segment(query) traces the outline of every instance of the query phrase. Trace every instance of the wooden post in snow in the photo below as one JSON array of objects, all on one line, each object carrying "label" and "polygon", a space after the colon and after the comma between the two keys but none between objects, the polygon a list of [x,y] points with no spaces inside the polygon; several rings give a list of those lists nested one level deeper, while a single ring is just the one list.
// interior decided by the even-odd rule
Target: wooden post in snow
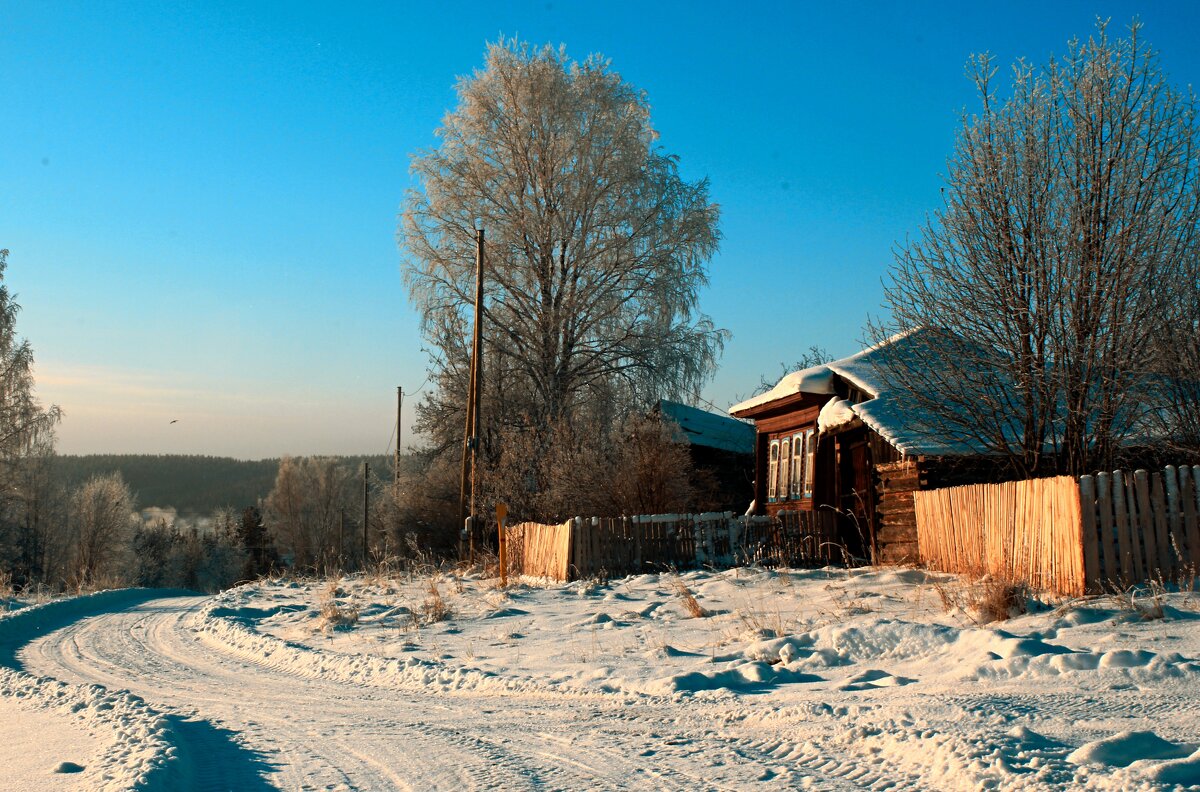
[{"label": "wooden post in snow", "polygon": [[496,505],[498,532],[498,546],[501,586],[506,588],[507,584],[507,564],[508,566],[506,527],[505,523],[507,514],[507,506],[502,502]]},{"label": "wooden post in snow", "polygon": [[362,568],[366,568],[368,556],[368,536],[369,514],[369,463],[364,461],[363,515],[362,540]]}]

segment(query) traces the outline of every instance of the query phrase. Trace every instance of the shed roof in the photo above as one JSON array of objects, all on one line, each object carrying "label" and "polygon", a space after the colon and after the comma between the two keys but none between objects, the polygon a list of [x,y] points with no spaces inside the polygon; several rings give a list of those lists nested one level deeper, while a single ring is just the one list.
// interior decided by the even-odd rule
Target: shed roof
[{"label": "shed roof", "polygon": [[753,425],[673,401],[661,400],[658,407],[661,413],[679,425],[686,439],[690,444],[739,453],[754,454],[756,431]]}]

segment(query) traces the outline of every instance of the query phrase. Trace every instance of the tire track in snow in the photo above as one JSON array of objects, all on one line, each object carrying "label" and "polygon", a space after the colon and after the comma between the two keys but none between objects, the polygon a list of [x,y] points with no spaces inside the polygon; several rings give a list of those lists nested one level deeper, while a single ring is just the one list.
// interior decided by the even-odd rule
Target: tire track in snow
[{"label": "tire track in snow", "polygon": [[[943,764],[965,774],[978,751],[948,723],[914,723],[888,690],[862,695],[857,706],[833,708],[816,704],[781,716],[756,718],[753,698],[647,697],[573,691],[421,688],[408,684],[392,690],[374,680],[330,679],[273,658],[256,658],[244,648],[225,647],[197,623],[205,597],[171,597],[93,616],[35,640],[18,651],[20,661],[31,670],[70,681],[130,689],[170,716],[182,741],[181,762],[194,768],[194,788],[245,788],[254,777],[288,789],[581,789],[736,790],[754,784],[839,790],[936,789],[943,780],[912,756],[924,749],[936,750]],[[970,738],[1004,742],[1002,728],[989,722],[998,710],[1022,711],[1020,698],[952,696],[943,691],[938,697],[972,723]],[[237,746],[261,765],[218,767],[223,743]],[[1062,711],[1086,708],[1063,696]],[[1002,750],[1016,754],[1015,740],[1009,738]]]},{"label": "tire track in snow", "polygon": [[[638,704],[638,717],[630,717],[623,702],[598,695],[585,705],[575,697],[432,691],[391,690],[287,674],[214,649],[196,630],[193,619],[204,598],[172,597],[86,618],[34,641],[18,651],[23,665],[60,679],[129,689],[185,723],[206,724],[180,730],[185,755],[192,757],[197,788],[231,786],[229,775],[204,776],[200,769],[214,749],[209,737],[237,733],[237,743],[270,765],[270,781],[284,788],[339,789],[558,789],[579,788],[736,789],[747,757],[718,737],[706,740],[692,733],[676,746],[662,746],[650,760],[641,755],[656,729],[679,712],[679,704]],[[724,780],[698,775],[696,753],[713,753],[729,768]]]}]

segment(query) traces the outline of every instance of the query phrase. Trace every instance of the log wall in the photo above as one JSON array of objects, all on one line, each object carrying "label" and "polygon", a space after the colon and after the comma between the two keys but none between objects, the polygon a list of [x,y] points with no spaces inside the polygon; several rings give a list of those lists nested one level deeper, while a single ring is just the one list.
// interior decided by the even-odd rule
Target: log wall
[{"label": "log wall", "polygon": [[875,465],[876,494],[875,511],[875,563],[886,564],[915,563],[919,560],[916,516],[914,509],[914,494],[926,483],[918,460],[905,460]]}]

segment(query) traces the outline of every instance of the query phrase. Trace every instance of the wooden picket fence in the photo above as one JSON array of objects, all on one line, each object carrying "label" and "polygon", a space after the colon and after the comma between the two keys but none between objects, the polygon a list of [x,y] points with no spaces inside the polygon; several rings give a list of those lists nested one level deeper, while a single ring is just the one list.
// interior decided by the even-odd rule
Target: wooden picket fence
[{"label": "wooden picket fence", "polygon": [[1200,467],[1168,466],[1162,471],[1119,471],[1075,478],[1066,476],[995,484],[968,485],[914,493],[919,558],[933,569],[968,574],[988,574],[1008,580],[1022,581],[1035,588],[1067,595],[1106,591],[1154,579],[1169,581],[1193,575],[1200,562]]},{"label": "wooden picket fence", "polygon": [[1200,466],[1168,466],[1161,471],[1119,471],[1081,477],[1079,489],[1082,508],[1083,554],[1089,588],[1121,587],[1153,579],[1168,581],[1194,575],[1200,560]]},{"label": "wooden picket fence", "polygon": [[1002,579],[1023,581],[1035,588],[1067,594],[1083,594],[1084,587],[1078,485],[1073,477],[1066,476],[995,484],[969,485],[914,492],[919,557],[926,565],[937,570],[977,575],[988,574]]},{"label": "wooden picket fence", "polygon": [[522,574],[559,581],[569,580],[569,564],[572,521],[556,525],[548,525],[531,522],[526,522],[505,526],[509,574]]},{"label": "wooden picket fence", "polygon": [[669,569],[689,569],[703,566],[728,567],[750,563],[785,566],[822,566],[847,560],[837,540],[837,518],[832,511],[782,513],[776,517],[736,516],[729,512],[692,515],[647,515],[613,518],[576,518],[555,526],[529,522],[506,526],[509,574],[564,581],[575,578],[616,576]]}]

